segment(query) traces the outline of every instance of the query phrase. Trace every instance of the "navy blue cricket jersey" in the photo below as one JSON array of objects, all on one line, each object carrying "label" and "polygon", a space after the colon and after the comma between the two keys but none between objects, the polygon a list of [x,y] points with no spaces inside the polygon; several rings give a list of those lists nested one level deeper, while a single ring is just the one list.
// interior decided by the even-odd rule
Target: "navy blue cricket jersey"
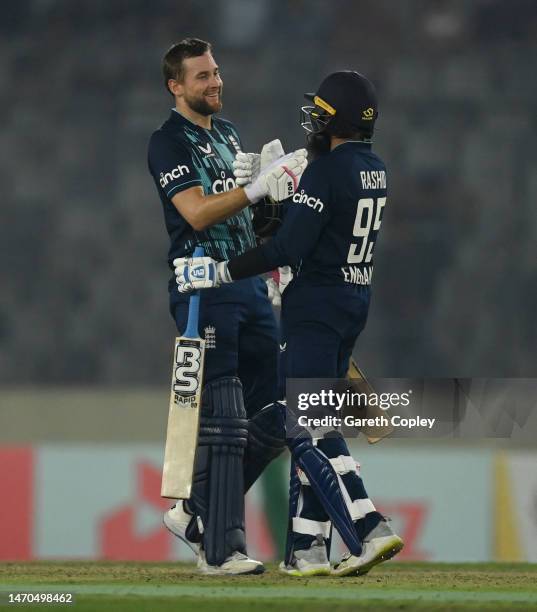
[{"label": "navy blue cricket jersey", "polygon": [[233,279],[241,278],[245,273],[258,273],[284,265],[292,265],[298,282],[306,281],[315,284],[336,284],[347,283],[367,286],[371,284],[373,269],[373,254],[387,198],[386,169],[384,163],[371,149],[371,144],[355,141],[347,141],[311,163],[304,172],[295,195],[286,202],[286,211],[283,223],[274,238],[255,250],[255,255],[248,260],[248,254],[232,260],[228,266]]},{"label": "navy blue cricket jersey", "polygon": [[195,231],[176,209],[171,200],[174,195],[193,186],[202,186],[205,195],[221,193],[236,188],[232,165],[235,156],[241,149],[241,141],[235,128],[231,122],[213,116],[211,130],[195,125],[173,109],[167,121],[151,135],[148,151],[148,165],[158,190],[163,207],[166,226],[171,242],[167,258],[171,268],[174,258],[192,254],[195,246],[199,245],[204,247],[206,255],[218,260],[226,260],[256,246],[256,240],[251,220],[251,212],[247,208],[227,220],[202,231]]}]

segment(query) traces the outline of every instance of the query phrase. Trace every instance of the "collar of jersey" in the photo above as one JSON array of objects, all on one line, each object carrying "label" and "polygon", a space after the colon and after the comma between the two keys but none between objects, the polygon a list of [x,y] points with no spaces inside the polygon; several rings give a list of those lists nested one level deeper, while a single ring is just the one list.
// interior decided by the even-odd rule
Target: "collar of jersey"
[{"label": "collar of jersey", "polygon": [[348,140],[344,142],[339,144],[333,149],[332,148],[332,152],[337,150],[341,147],[345,145],[351,144],[357,148],[365,150],[371,150],[372,146],[372,143],[368,142],[358,141],[352,140]]},{"label": "collar of jersey", "polygon": [[[207,129],[194,123],[187,118],[179,112],[176,108],[172,108],[171,111],[170,119],[175,122],[182,124],[187,124],[198,129],[210,132],[212,129]],[[211,120],[214,121],[214,116]]]}]

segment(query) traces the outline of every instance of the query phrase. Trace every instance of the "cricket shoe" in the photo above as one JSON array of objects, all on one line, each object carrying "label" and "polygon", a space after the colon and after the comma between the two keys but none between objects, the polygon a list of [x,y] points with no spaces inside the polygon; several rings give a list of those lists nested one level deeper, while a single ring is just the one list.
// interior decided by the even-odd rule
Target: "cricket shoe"
[{"label": "cricket shoe", "polygon": [[251,559],[246,555],[237,551],[229,557],[219,566],[213,565],[209,565],[206,560],[205,551],[200,548],[198,556],[197,568],[202,574],[213,575],[236,575],[259,574],[264,572],[265,568],[261,562]]},{"label": "cricket shoe", "polygon": [[367,573],[376,565],[391,558],[401,551],[404,545],[403,540],[395,534],[387,522],[383,520],[368,534],[364,540],[361,556],[355,556],[348,553],[344,555],[339,564],[335,565],[331,573],[334,576],[363,575]]},{"label": "cricket shoe", "polygon": [[321,575],[331,575],[331,568],[327,553],[326,545],[323,537],[320,534],[313,542],[309,549],[294,551],[291,563],[287,565],[283,562],[280,563],[279,568],[280,572],[297,577],[305,577]]},{"label": "cricket shoe", "polygon": [[164,514],[163,521],[166,528],[174,535],[180,539],[192,550],[195,555],[198,555],[199,551],[199,544],[189,541],[186,536],[186,531],[189,524],[193,517],[184,510],[184,505],[182,501],[178,501],[175,505]]}]

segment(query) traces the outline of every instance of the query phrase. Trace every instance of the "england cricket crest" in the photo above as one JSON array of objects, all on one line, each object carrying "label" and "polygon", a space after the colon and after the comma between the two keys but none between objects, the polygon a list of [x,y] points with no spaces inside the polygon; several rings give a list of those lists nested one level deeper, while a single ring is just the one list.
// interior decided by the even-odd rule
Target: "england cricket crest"
[{"label": "england cricket crest", "polygon": [[216,328],[211,325],[204,328],[205,336],[205,349],[216,349]]}]

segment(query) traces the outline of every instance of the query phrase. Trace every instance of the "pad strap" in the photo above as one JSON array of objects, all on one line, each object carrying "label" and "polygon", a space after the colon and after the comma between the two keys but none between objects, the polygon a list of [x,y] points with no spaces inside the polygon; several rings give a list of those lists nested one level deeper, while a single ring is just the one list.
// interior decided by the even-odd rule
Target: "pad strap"
[{"label": "pad strap", "polygon": [[376,511],[376,509],[373,503],[370,499],[357,499],[352,502],[349,509],[353,520],[358,520],[364,518],[368,513]]},{"label": "pad strap", "polygon": [[292,530],[296,533],[305,534],[314,536],[321,534],[326,539],[330,537],[331,521],[320,522],[299,517],[293,517],[292,522]]}]

